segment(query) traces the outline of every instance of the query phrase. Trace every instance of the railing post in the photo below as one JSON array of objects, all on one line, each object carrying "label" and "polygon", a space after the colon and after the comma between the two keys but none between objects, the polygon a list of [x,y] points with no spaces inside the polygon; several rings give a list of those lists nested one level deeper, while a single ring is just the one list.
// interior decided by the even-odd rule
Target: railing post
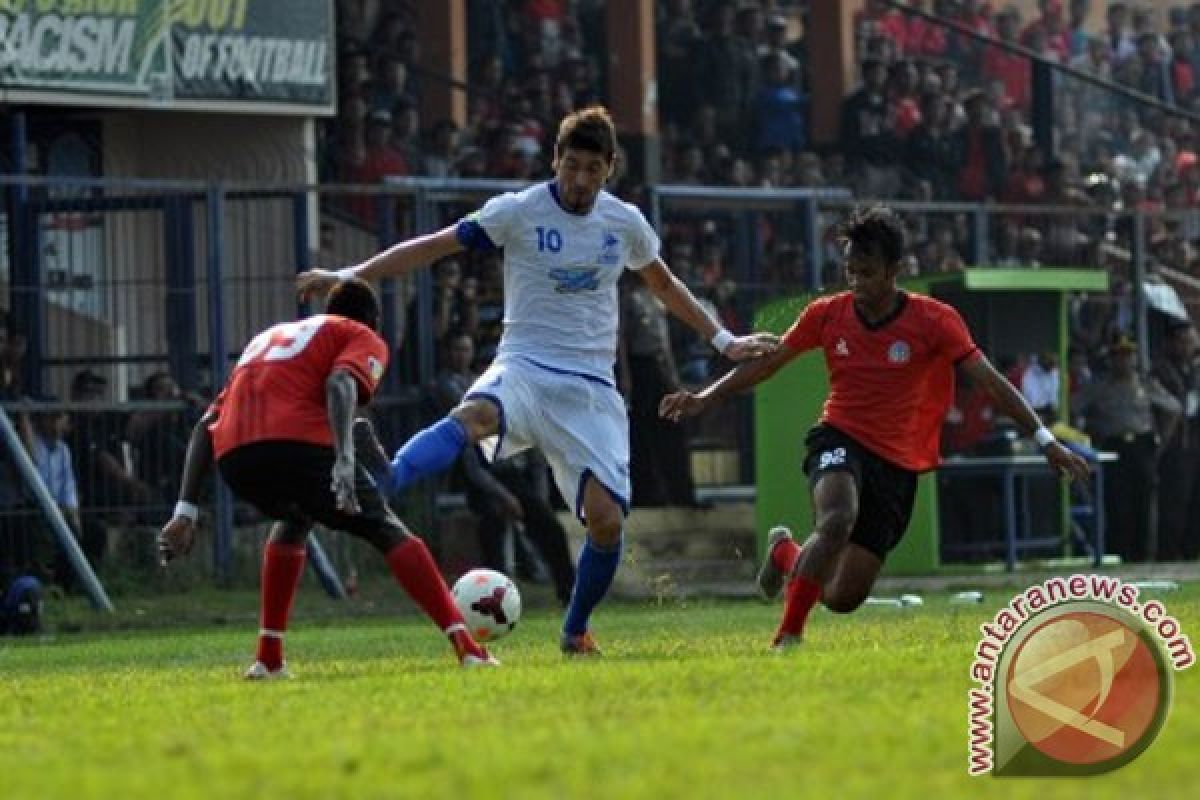
[{"label": "railing post", "polygon": [[1138,350],[1138,364],[1140,371],[1149,369],[1149,352],[1147,306],[1144,287],[1145,281],[1146,228],[1144,211],[1137,209],[1134,214],[1134,221],[1132,248],[1132,288],[1134,333]]},{"label": "railing post", "polygon": [[810,291],[819,291],[822,287],[823,263],[824,255],[819,227],[819,214],[816,197],[807,197],[798,201],[798,210],[802,219],[804,243],[809,266],[808,283],[806,288]]},{"label": "railing post", "polygon": [[977,204],[972,214],[972,251],[971,256],[972,262],[970,266],[977,267],[986,266],[989,259],[989,250],[988,246],[989,234],[989,214],[984,204]]},{"label": "railing post", "polygon": [[[434,377],[435,349],[436,344],[433,334],[433,285],[431,269],[426,268],[413,272],[416,283],[417,337],[417,375],[413,376],[415,385],[423,386]],[[419,188],[414,197],[414,222],[416,235],[422,235],[433,231],[435,224],[434,202],[424,188]],[[414,346],[412,342],[405,342],[405,346]]]},{"label": "railing post", "polygon": [[[390,194],[382,194],[375,197],[379,251],[385,250],[393,245],[397,240],[395,213],[396,209],[395,196]],[[391,348],[397,340],[396,279],[391,276],[380,281],[380,300],[382,308],[381,331],[383,338]],[[386,385],[391,389],[398,387],[399,365],[387,372]],[[403,346],[407,347],[411,343],[403,342]]]},{"label": "railing post", "polygon": [[168,359],[171,372],[185,389],[194,390],[199,388],[196,333],[198,329],[195,301],[196,283],[194,237],[191,213],[191,197],[186,194],[164,197],[163,207],[167,289],[166,316]]},{"label": "railing post", "polygon": [[[208,291],[210,367],[214,389],[218,390],[225,385],[228,353],[225,337],[223,286],[224,261],[223,256],[225,197],[225,188],[218,183],[209,185],[206,191],[207,221],[207,249],[206,272]],[[215,518],[213,546],[214,573],[219,582],[228,583],[232,575],[233,495],[226,485],[218,476],[215,494]]]}]

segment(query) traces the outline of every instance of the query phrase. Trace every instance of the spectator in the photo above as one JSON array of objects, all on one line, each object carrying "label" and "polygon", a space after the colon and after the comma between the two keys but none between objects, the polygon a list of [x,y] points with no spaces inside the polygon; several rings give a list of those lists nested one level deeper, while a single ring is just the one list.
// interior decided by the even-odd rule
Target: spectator
[{"label": "spectator", "polygon": [[[76,478],[70,448],[65,439],[70,423],[66,410],[54,409],[34,414],[32,434],[24,443],[50,496],[56,504],[72,533],[77,539],[81,538],[82,528]],[[52,576],[57,585],[65,587],[71,584],[71,569],[70,562],[59,548],[54,549],[60,556],[54,559],[44,559],[48,564],[53,562]],[[40,538],[41,542],[53,541],[44,530]],[[55,402],[55,398],[47,398],[51,403]],[[45,550],[49,548],[34,548]]]},{"label": "spectator", "polygon": [[1019,387],[1032,409],[1042,415],[1051,412],[1056,413],[1059,406],[1060,378],[1058,356],[1055,352],[1047,350],[1031,360],[1023,375]]},{"label": "spectator", "polygon": [[177,406],[173,408],[142,409],[131,413],[126,428],[126,438],[133,450],[136,471],[142,482],[152,488],[152,502],[166,504],[178,496],[178,481],[181,474],[192,429],[207,405],[203,398],[190,391],[183,391],[168,373],[159,371],[150,374],[143,383],[138,399],[151,403]]},{"label": "spectator", "polygon": [[423,170],[424,174],[436,178],[456,177],[457,168],[456,157],[459,145],[460,133],[458,127],[452,120],[444,119],[435,124],[432,133],[430,150],[425,154]]},{"label": "spectator", "polygon": [[765,77],[756,102],[755,124],[757,149],[760,153],[772,149],[782,149],[794,152],[804,149],[806,142],[806,121],[807,98],[800,95],[790,80],[788,69],[782,53],[776,53],[764,58]]},{"label": "spectator", "polygon": [[622,280],[622,323],[621,352],[624,357],[625,392],[629,404],[631,452],[630,466],[635,506],[691,506],[696,504],[689,460],[689,451],[682,427],[661,418],[657,410],[662,397],[680,388],[679,376],[672,353],[666,310],[638,277],[627,274]]},{"label": "spectator", "polygon": [[956,182],[960,196],[967,201],[983,201],[996,197],[1002,189],[1007,179],[1007,162],[1000,130],[988,117],[984,102],[984,94],[980,89],[968,92],[963,102],[967,117],[966,125],[955,134],[956,150],[959,167]]},{"label": "spectator", "polygon": [[744,120],[757,92],[758,76],[757,57],[753,49],[747,49],[747,43],[735,35],[733,30],[735,10],[732,4],[721,3],[712,10],[709,30],[702,49],[697,53],[700,62],[696,69],[699,85],[704,87],[706,99],[717,109],[719,127],[724,141],[740,145]]},{"label": "spectator", "polygon": [[922,99],[922,111],[920,123],[913,131],[907,142],[908,164],[915,179],[920,183],[928,183],[930,196],[935,202],[956,199],[954,181],[958,165],[956,144],[950,132],[951,99],[939,93],[926,93]]},{"label": "spectator", "polygon": [[1175,321],[1169,328],[1161,355],[1154,367],[1154,375],[1168,393],[1179,403],[1181,410],[1180,422],[1164,443],[1159,465],[1160,488],[1158,558],[1164,560],[1195,560],[1200,553],[1200,434],[1200,365],[1196,361],[1196,330],[1188,321]]},{"label": "spectator", "polygon": [[[456,258],[446,258],[434,268],[434,283],[432,301],[431,339],[436,343],[441,342],[453,331],[473,336],[479,325],[477,298],[478,282],[472,278],[463,278],[462,262]],[[400,356],[405,372],[401,379],[411,382],[428,380],[428,376],[420,376],[416,373],[419,362],[419,297],[414,295],[407,308],[405,333]]]},{"label": "spectator", "polygon": [[896,165],[899,148],[896,136],[889,123],[887,99],[885,93],[887,74],[885,63],[875,59],[867,59],[862,64],[863,86],[843,102],[841,114],[841,139],[850,169],[856,174],[859,191],[868,197],[890,197],[898,191],[900,184],[900,175]]}]

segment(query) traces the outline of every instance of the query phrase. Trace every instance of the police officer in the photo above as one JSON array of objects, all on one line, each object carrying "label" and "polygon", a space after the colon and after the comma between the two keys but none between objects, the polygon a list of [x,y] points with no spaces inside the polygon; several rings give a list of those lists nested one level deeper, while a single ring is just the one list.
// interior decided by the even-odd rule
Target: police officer
[{"label": "police officer", "polygon": [[1179,403],[1154,382],[1143,379],[1136,370],[1136,344],[1127,338],[1122,338],[1113,347],[1111,369],[1105,378],[1092,384],[1084,395],[1079,410],[1084,419],[1084,426],[1101,450],[1117,453],[1118,460],[1107,473],[1105,496],[1108,549],[1128,561],[1143,561],[1154,555],[1156,504],[1158,476],[1157,463],[1160,439],[1156,426],[1155,413],[1160,413],[1166,429],[1178,415]]}]

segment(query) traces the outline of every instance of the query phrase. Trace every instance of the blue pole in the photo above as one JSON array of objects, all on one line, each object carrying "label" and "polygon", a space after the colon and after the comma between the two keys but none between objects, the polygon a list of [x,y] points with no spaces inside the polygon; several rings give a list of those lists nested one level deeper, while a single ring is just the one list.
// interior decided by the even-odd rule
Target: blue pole
[{"label": "blue pole", "polygon": [[[227,349],[224,326],[223,285],[223,221],[225,210],[225,190],[221,184],[211,184],[206,191],[207,207],[207,267],[210,365],[213,385],[216,390],[225,385],[227,366]],[[233,497],[226,484],[218,478],[216,490],[215,527],[213,546],[214,572],[219,581],[227,581],[231,576],[232,558]]]},{"label": "blue pole", "polygon": [[55,500],[51,495],[21,441],[6,410],[0,407],[0,430],[8,450],[22,475],[25,483],[31,490],[54,535],[65,552],[75,572],[81,578],[93,608],[113,613],[114,608],[104,589],[77,543]]},{"label": "blue pole", "polygon": [[[293,219],[293,235],[294,257],[297,274],[311,268],[311,254],[308,241],[309,213],[307,192],[298,190],[293,197],[292,207]],[[297,317],[302,318],[311,315],[311,304],[307,302],[297,302]]]}]

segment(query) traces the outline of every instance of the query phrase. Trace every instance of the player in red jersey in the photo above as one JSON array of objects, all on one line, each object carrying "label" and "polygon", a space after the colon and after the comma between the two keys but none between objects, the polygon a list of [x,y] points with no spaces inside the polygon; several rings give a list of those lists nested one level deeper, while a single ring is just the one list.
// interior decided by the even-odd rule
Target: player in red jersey
[{"label": "player in red jersey", "polygon": [[1058,443],[1018,392],[979,351],[957,311],[938,300],[900,290],[895,283],[904,252],[904,228],[889,208],[877,207],[855,212],[843,225],[841,233],[849,291],[812,301],[785,335],[779,351],[738,367],[698,393],[683,391],[664,397],[659,413],[675,421],[700,413],[730,396],[764,381],[804,351],[821,347],[828,365],[831,388],[819,422],[807,435],[804,469],[809,477],[815,520],[814,532],[801,548],[783,528],[773,532],[758,583],[770,598],[786,583],[786,605],[772,646],[781,649],[799,642],[808,613],[819,599],[833,612],[850,613],[866,600],[888,552],[898,543],[908,525],[915,498],[918,473],[937,467],[940,426],[953,398],[955,366],[993,398],[997,408],[1035,436],[1049,464],[1074,480],[1087,478],[1087,462]]},{"label": "player in red jersey", "polygon": [[[233,492],[276,521],[263,554],[261,625],[255,664],[245,674],[250,679],[286,677],[283,640],[294,595],[305,563],[305,541],[314,521],[365,539],[383,554],[396,580],[449,638],[464,667],[498,663],[472,638],[427,547],[392,514],[363,460],[377,455],[364,449],[381,447],[354,422],[356,406],[369,400],[385,370],[389,349],[377,333],[380,306],[374,292],[365,281],[353,280],[336,285],[328,295],[327,313],[271,327],[254,337],[244,350],[226,386],[192,431],[176,513],[159,534],[159,548],[164,562],[191,549],[197,512],[195,505],[202,479],[214,461]],[[364,451],[356,458],[356,438]]]}]

